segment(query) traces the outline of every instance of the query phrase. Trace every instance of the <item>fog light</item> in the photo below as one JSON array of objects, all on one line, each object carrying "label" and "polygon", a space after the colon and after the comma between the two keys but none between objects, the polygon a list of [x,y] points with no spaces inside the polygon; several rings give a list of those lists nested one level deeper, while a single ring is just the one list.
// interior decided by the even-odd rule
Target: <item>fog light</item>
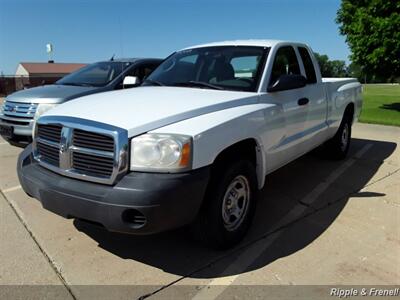
[{"label": "fog light", "polygon": [[126,209],[122,214],[122,219],[125,223],[129,223],[133,228],[137,229],[144,226],[146,222],[146,218],[142,213],[135,209]]}]

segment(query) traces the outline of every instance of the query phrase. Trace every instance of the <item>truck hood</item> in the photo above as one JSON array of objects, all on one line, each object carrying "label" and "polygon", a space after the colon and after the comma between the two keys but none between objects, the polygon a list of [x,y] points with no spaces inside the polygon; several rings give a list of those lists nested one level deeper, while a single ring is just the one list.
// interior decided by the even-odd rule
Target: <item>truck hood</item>
[{"label": "truck hood", "polygon": [[6,100],[14,102],[25,103],[58,103],[62,102],[71,98],[79,97],[81,95],[99,88],[93,87],[72,86],[62,85],[45,85],[43,86],[35,87],[23,90],[18,91],[8,96],[7,96]]},{"label": "truck hood", "polygon": [[254,93],[176,87],[153,87],[141,87],[127,90],[106,92],[87,96],[67,102],[47,112],[44,116],[65,116],[85,119],[113,125],[127,130],[130,137],[186,119],[236,106],[247,105],[258,102],[258,94]]}]

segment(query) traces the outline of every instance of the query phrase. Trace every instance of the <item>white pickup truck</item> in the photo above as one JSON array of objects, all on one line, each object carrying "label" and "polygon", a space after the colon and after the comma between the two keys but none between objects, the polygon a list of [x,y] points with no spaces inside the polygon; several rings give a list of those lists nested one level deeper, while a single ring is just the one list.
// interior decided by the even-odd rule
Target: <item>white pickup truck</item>
[{"label": "white pickup truck", "polygon": [[149,234],[191,224],[210,245],[220,248],[229,247],[240,241],[250,226],[255,209],[258,190],[264,186],[266,175],[321,145],[332,158],[345,158],[349,148],[352,124],[359,115],[362,103],[360,83],[351,78],[321,78],[319,68],[310,48],[302,43],[266,40],[247,40],[215,43],[191,47],[173,53],[148,77],[141,88],[115,91],[81,97],[50,110],[37,121],[32,145],[26,148],[19,157],[18,173],[21,184],[26,193],[40,200],[44,208],[67,218],[76,218],[100,224],[111,231],[139,234]]}]

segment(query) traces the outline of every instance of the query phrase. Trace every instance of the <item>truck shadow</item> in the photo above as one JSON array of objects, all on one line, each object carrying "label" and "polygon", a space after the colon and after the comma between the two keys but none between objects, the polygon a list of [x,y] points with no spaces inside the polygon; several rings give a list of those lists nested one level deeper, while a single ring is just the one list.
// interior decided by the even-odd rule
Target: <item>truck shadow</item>
[{"label": "truck shadow", "polygon": [[[335,220],[346,205],[351,196],[362,197],[367,201],[372,197],[381,197],[386,194],[378,192],[359,192],[369,182],[382,164],[396,149],[396,143],[359,139],[353,139],[348,161],[353,161],[347,169],[340,168],[344,162],[326,160],[314,154],[308,154],[275,172],[267,176],[265,186],[261,193],[254,222],[245,240],[236,248],[226,251],[210,250],[192,239],[186,228],[151,236],[134,236],[107,232],[103,229],[75,219],[74,224],[77,229],[96,241],[100,247],[122,258],[135,260],[173,274],[195,278],[212,278],[242,273],[261,268],[282,257],[290,255],[304,248],[320,236]],[[322,182],[333,177],[332,181],[314,200],[312,191]],[[225,269],[236,262],[239,254],[242,267]],[[371,147],[359,158],[355,159],[354,154],[367,147]],[[252,246],[255,251],[246,251]],[[338,169],[344,170],[341,174]]]}]

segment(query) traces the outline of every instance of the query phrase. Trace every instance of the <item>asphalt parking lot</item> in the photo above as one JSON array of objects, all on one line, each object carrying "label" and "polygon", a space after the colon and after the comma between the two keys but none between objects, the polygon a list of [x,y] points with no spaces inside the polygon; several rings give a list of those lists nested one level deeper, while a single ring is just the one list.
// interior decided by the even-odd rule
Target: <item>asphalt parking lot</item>
[{"label": "asphalt parking lot", "polygon": [[[324,285],[400,285],[400,163],[400,128],[374,125],[356,124],[353,130],[353,138],[349,158],[344,161],[328,161],[314,154],[307,155],[268,176],[258,204],[255,221],[246,239],[237,248],[224,252],[210,250],[190,238],[188,230],[182,229],[153,236],[140,237],[110,233],[86,223],[64,219],[42,209],[40,203],[24,194],[19,184],[15,170],[17,157],[21,150],[0,139],[0,235],[0,284],[8,287],[2,289],[3,296],[36,292],[52,299],[69,299],[110,298],[135,299],[140,297],[178,299],[238,299],[283,294],[280,285],[312,285],[314,299],[331,299],[326,289],[317,287]],[[286,289],[301,300],[301,290]],[[28,285],[18,290],[15,285]]]}]

